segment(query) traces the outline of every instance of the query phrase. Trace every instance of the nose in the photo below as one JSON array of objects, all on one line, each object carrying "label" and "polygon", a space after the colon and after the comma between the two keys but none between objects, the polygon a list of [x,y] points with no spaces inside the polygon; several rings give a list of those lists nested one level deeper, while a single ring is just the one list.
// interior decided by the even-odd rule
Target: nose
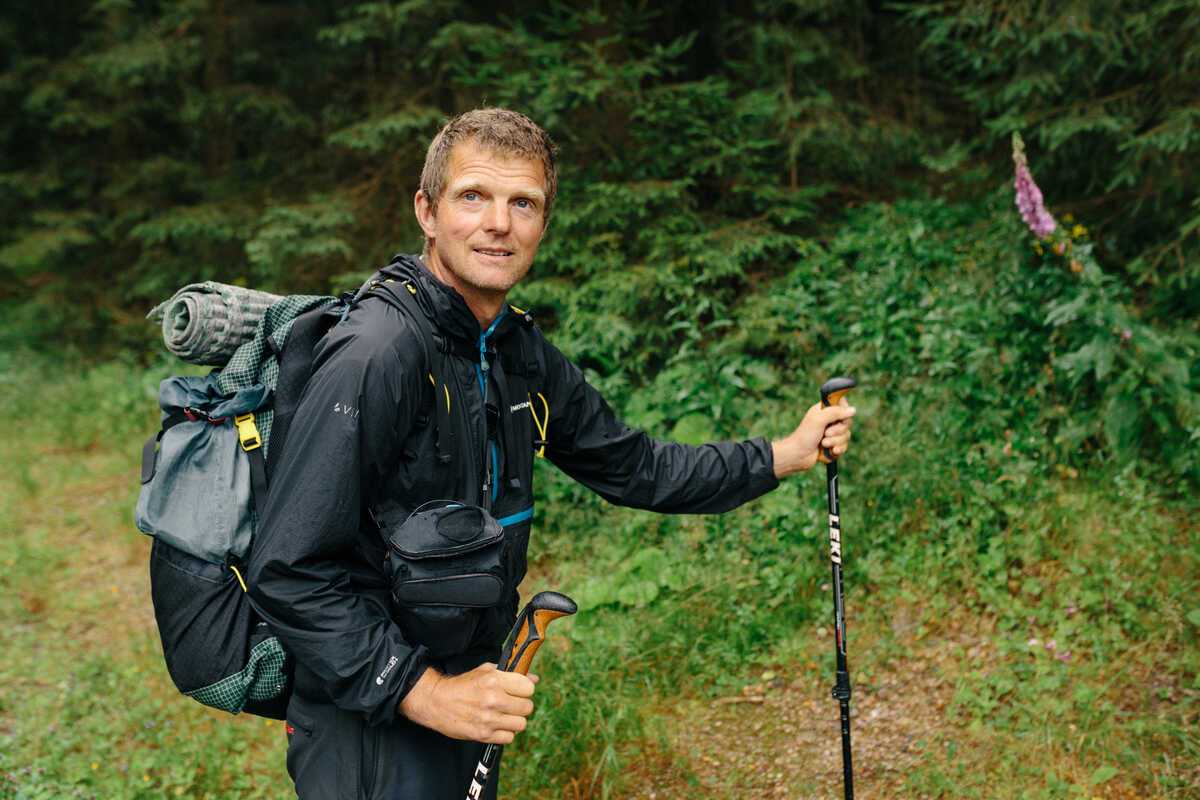
[{"label": "nose", "polygon": [[510,226],[510,212],[507,203],[493,201],[490,205],[484,223],[484,227],[487,232],[497,234],[506,234]]}]

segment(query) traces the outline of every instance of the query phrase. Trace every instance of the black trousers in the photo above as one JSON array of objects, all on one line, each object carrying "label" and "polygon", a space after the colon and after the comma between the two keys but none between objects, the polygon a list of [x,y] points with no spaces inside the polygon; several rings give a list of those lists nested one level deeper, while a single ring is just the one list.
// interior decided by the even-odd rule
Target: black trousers
[{"label": "black trousers", "polygon": [[[402,718],[389,726],[367,726],[360,715],[343,711],[328,702],[316,701],[293,694],[287,712],[288,738],[287,767],[300,800],[463,800],[485,745],[451,739]],[[499,776],[494,775],[484,796],[488,800],[496,799]]]}]

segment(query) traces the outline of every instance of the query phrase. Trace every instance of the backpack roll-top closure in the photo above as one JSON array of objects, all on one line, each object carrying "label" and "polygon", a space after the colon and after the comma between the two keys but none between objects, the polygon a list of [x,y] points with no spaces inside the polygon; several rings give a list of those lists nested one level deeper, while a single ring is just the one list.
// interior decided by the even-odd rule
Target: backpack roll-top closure
[{"label": "backpack roll-top closure", "polygon": [[226,397],[217,386],[216,377],[210,376],[175,376],[161,381],[159,399],[164,422],[162,431],[149,439],[143,449],[142,476],[144,480],[134,514],[138,529],[194,557],[215,564],[224,564],[228,555],[245,556],[253,533],[251,463],[238,444],[239,436],[233,418],[256,411],[268,397],[267,387],[257,384]]}]

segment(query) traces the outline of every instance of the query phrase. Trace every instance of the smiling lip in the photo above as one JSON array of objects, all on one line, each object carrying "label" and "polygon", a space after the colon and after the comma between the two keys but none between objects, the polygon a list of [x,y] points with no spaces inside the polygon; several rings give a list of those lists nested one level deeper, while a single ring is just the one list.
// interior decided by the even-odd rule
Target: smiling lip
[{"label": "smiling lip", "polygon": [[475,253],[488,257],[508,257],[513,255],[512,251],[496,248],[473,248]]}]

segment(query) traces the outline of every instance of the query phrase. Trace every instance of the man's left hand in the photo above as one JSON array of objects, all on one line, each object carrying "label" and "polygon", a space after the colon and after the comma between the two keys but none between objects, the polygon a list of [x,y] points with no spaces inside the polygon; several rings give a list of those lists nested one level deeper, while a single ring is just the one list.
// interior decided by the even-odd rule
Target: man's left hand
[{"label": "man's left hand", "polygon": [[847,451],[851,434],[852,419],[856,411],[844,396],[837,405],[822,409],[819,403],[811,407],[795,431],[785,438],[772,443],[775,475],[780,479],[792,474],[812,468],[817,463],[820,448],[828,448],[836,459]]}]

